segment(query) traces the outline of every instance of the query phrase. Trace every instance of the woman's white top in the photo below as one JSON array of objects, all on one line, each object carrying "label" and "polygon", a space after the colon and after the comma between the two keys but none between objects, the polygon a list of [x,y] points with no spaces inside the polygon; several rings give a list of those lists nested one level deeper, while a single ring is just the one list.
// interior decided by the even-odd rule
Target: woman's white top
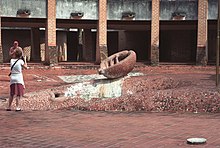
[{"label": "woman's white top", "polygon": [[10,62],[10,66],[12,66],[16,61],[16,63],[12,69],[11,71],[10,80],[10,85],[15,83],[19,83],[23,85],[24,87],[24,83],[22,71],[22,65],[24,65],[24,61],[21,59],[20,58],[17,62],[17,59],[11,59]]}]

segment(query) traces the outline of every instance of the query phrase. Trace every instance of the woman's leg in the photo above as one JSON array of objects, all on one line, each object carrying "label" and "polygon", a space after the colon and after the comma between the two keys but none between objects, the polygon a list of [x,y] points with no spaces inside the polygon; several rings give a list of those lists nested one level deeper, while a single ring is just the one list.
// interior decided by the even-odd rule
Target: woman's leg
[{"label": "woman's leg", "polygon": [[8,111],[11,110],[11,107],[14,97],[13,95],[10,95],[8,103],[8,108],[7,109]]},{"label": "woman's leg", "polygon": [[19,106],[19,101],[20,103],[21,96],[17,96],[16,99],[16,111],[20,111],[21,110]]}]

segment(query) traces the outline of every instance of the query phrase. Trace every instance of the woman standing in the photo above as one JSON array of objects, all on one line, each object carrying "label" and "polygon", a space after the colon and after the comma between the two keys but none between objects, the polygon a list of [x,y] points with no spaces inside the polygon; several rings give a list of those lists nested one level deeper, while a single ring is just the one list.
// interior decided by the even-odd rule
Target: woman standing
[{"label": "woman standing", "polygon": [[10,96],[9,98],[7,111],[11,111],[11,107],[14,97],[16,97],[16,111],[21,111],[21,108],[19,106],[19,102],[21,98],[24,94],[24,89],[25,87],[23,78],[22,69],[23,68],[27,69],[27,64],[26,59],[25,57],[23,61],[22,58],[22,49],[18,48],[17,47],[14,51],[14,55],[13,53],[12,58],[10,61],[11,68],[10,79]]}]

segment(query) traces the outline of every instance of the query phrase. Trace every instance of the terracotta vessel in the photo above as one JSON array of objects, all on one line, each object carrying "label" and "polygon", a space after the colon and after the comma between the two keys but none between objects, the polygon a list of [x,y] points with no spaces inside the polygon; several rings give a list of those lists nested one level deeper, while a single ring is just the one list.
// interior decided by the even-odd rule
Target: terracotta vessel
[{"label": "terracotta vessel", "polygon": [[134,51],[130,50],[126,50],[119,52],[112,55],[106,59],[101,62],[100,67],[98,70],[99,74],[101,74],[110,79],[120,78],[121,77],[125,76],[130,72],[132,71],[135,65],[136,61],[136,53]]}]

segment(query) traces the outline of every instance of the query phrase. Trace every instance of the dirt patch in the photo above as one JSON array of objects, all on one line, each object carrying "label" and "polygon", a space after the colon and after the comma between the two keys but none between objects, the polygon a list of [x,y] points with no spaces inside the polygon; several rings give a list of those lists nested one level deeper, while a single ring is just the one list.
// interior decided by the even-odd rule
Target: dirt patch
[{"label": "dirt patch", "polygon": [[[90,100],[85,100],[79,97],[73,98],[67,98],[58,99],[63,96],[63,91],[71,85],[59,79],[59,76],[81,75],[97,74],[97,69],[43,69],[37,68],[29,69],[24,71],[24,76],[26,88],[26,96],[21,100],[21,105],[24,110],[43,110],[66,109],[101,111],[149,111],[160,112],[164,111],[177,112],[220,112],[220,97],[219,88],[216,88],[215,83],[215,67],[209,66],[205,67],[195,66],[171,66],[167,65],[163,66],[154,67],[148,66],[136,67],[133,71],[145,74],[140,76],[129,77],[123,82],[122,89],[122,96],[117,98],[101,99],[103,98],[94,98]],[[5,98],[7,99],[9,92],[9,78],[7,75],[10,69],[2,69],[0,79],[1,87],[0,91],[1,97],[0,108],[4,108],[6,104]],[[58,100],[50,99],[54,97]],[[50,94],[54,92],[54,95]]]}]

